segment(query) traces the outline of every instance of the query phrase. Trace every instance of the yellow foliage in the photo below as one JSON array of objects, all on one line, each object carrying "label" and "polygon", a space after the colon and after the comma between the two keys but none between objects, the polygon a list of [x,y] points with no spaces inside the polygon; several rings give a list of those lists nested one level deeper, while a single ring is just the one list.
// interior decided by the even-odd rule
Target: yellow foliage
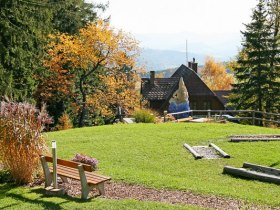
[{"label": "yellow foliage", "polygon": [[229,90],[232,88],[231,85],[234,81],[234,79],[233,75],[227,73],[225,67],[220,63],[216,62],[214,58],[210,57],[207,57],[205,63],[205,64],[201,72],[201,77],[202,79],[211,90]]},{"label": "yellow foliage", "polygon": [[[127,34],[120,30],[116,30],[110,26],[108,21],[99,20],[81,29],[78,35],[72,36],[65,34],[60,34],[53,36],[53,40],[49,45],[49,59],[45,61],[45,65],[49,70],[49,76],[43,80],[39,88],[39,94],[43,99],[47,100],[55,95],[59,95],[59,97],[71,97],[76,105],[76,110],[81,113],[86,108],[91,108],[100,109],[103,115],[108,115],[112,114],[112,106],[118,105],[125,107],[129,110],[132,102],[135,103],[134,99],[137,95],[132,87],[135,80],[126,78],[136,76],[129,72],[124,73],[124,68],[127,67],[130,69],[134,68],[139,51],[138,43],[131,35]],[[90,82],[95,77],[94,72],[101,69],[103,70],[103,76],[98,77],[101,81],[102,85],[106,87],[99,90],[98,87],[93,87]]]},{"label": "yellow foliage", "polygon": [[62,116],[58,119],[58,123],[57,128],[59,130],[65,130],[69,129],[73,127],[73,125],[69,116],[65,111]]},{"label": "yellow foliage", "polygon": [[90,107],[98,110],[105,116],[112,116],[115,114],[117,107],[121,107],[127,114],[131,114],[134,110],[140,107],[140,94],[135,87],[135,82],[137,78],[137,74],[135,73],[126,74],[121,72],[116,71],[115,74],[104,76],[100,76],[102,81],[104,82],[104,89],[97,90],[95,94],[90,96],[88,102]]}]

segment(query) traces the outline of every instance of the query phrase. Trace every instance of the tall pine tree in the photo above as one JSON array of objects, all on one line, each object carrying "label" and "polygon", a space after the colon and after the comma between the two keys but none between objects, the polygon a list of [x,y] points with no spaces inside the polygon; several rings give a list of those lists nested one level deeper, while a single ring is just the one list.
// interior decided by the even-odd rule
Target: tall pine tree
[{"label": "tall pine tree", "polygon": [[23,100],[32,100],[32,95],[36,87],[36,81],[34,78],[35,72],[40,70],[41,67],[42,57],[44,53],[43,48],[45,35],[47,31],[50,19],[50,15],[49,10],[45,7],[44,3],[47,0],[35,0],[31,1],[25,0],[0,0],[0,60],[0,92],[2,96],[5,95],[16,100],[22,101]]},{"label": "tall pine tree", "polygon": [[231,103],[233,103],[237,109],[252,109],[262,111],[267,110],[269,106],[273,106],[269,102],[267,96],[271,94],[277,84],[272,83],[272,77],[274,77],[274,70],[271,70],[270,61],[272,52],[271,45],[273,41],[272,38],[271,24],[267,20],[267,16],[268,16],[264,0],[259,0],[258,6],[254,9],[251,23],[245,25],[246,29],[242,33],[244,37],[242,44],[243,48],[238,58],[237,65],[235,69],[235,75],[237,83],[233,85],[233,95],[231,98]]},{"label": "tall pine tree", "polygon": [[267,0],[268,21],[271,26],[272,37],[272,41],[270,45],[270,49],[271,51],[269,60],[270,64],[269,63],[270,68],[269,77],[270,80],[268,90],[269,88],[269,93],[266,97],[266,101],[265,110],[268,112],[279,112],[280,110],[280,0]]},{"label": "tall pine tree", "polygon": [[53,15],[52,22],[54,29],[60,32],[65,33],[71,34],[73,35],[78,33],[80,28],[82,28],[86,26],[89,22],[93,22],[97,17],[97,10],[100,9],[104,11],[105,10],[107,6],[102,4],[98,4],[88,3],[84,1],[86,0],[49,0],[49,3],[55,7],[52,7],[53,11]]},{"label": "tall pine tree", "polygon": [[47,35],[52,32],[56,31],[74,34],[82,27],[96,18],[96,12],[94,9],[98,8],[105,9],[103,5],[95,5],[87,3],[83,0],[0,0],[0,97],[5,95],[16,100],[21,101],[25,100],[30,101],[38,100],[38,98],[34,98],[34,94],[40,81],[38,78],[43,78],[45,71],[42,64],[46,55],[45,48],[47,41]]}]

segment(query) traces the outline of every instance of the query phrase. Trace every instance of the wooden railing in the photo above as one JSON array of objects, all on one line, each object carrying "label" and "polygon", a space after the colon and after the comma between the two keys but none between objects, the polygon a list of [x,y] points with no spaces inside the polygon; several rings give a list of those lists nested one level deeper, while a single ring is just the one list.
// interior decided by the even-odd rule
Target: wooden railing
[{"label": "wooden railing", "polygon": [[[196,115],[195,116],[196,113],[204,117],[216,119],[223,119],[239,121],[246,120],[254,125],[256,125],[257,121],[262,123],[267,122],[274,123],[280,125],[280,114],[276,113],[271,113],[252,110],[188,110],[190,111],[185,111],[174,113],[169,113],[166,111],[164,111],[164,121],[166,121],[166,119],[167,115],[171,115],[175,117],[176,119],[176,115],[187,113],[189,113],[189,116],[195,117]],[[225,116],[225,115],[229,115],[230,116]]]}]

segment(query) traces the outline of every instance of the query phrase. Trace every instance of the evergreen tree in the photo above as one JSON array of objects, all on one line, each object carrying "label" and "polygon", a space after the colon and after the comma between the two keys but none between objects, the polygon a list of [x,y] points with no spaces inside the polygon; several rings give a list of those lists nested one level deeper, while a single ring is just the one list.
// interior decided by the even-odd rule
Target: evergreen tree
[{"label": "evergreen tree", "polygon": [[268,90],[269,88],[269,93],[266,97],[266,101],[267,101],[265,108],[267,112],[279,112],[280,110],[280,0],[267,0],[268,19],[270,26],[271,24],[272,37],[272,41],[270,45],[271,52],[269,62],[270,70],[269,75],[268,75],[270,80]]},{"label": "evergreen tree", "polygon": [[242,44],[243,48],[238,58],[237,65],[235,69],[235,75],[237,83],[233,85],[233,96],[231,97],[231,101],[237,109],[252,109],[262,111],[266,110],[268,105],[273,106],[269,102],[267,96],[270,95],[272,90],[277,89],[272,79],[275,75],[275,71],[270,68],[270,60],[272,52],[271,47],[272,39],[271,24],[268,23],[267,18],[267,13],[264,0],[259,0],[259,2],[253,13],[251,23],[245,25],[246,29],[242,33],[244,37]]},{"label": "evergreen tree", "polygon": [[40,71],[42,58],[44,53],[43,48],[45,34],[48,28],[48,23],[50,19],[49,11],[44,4],[45,0],[33,0],[33,2],[20,0],[0,0],[0,53],[0,92],[2,96],[6,95],[17,100],[28,100],[32,99],[32,95],[36,87],[36,81],[34,77],[36,71]]},{"label": "evergreen tree", "polygon": [[105,10],[107,6],[102,4],[98,4],[96,5],[91,3],[87,3],[83,0],[50,0],[51,5],[52,4],[56,6],[54,7],[53,8],[53,17],[52,21],[54,29],[62,33],[75,34],[79,32],[79,29],[85,27],[89,22],[93,22],[97,17],[97,9]]},{"label": "evergreen tree", "polygon": [[[44,79],[45,69],[42,64],[46,54],[45,49],[48,34],[55,31],[64,32],[72,34],[76,32],[87,23],[94,20],[96,16],[95,8],[99,8],[106,9],[103,5],[95,5],[87,3],[83,0],[0,0],[0,88],[0,97],[5,95],[16,100],[21,101],[25,100],[30,101],[34,101],[34,93],[40,80],[37,78]],[[40,100],[36,103],[40,103]]]}]

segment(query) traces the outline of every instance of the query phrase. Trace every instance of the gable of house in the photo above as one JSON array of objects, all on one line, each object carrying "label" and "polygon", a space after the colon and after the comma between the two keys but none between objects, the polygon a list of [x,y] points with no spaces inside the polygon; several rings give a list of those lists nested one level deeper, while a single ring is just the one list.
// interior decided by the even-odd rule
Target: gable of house
[{"label": "gable of house", "polygon": [[173,94],[178,88],[179,81],[182,76],[189,94],[189,98],[191,109],[225,109],[223,102],[217,97],[215,93],[208,88],[208,87],[201,79],[194,70],[182,64],[174,73],[170,78],[154,78],[154,74],[152,78],[142,78],[141,92],[144,99],[148,100],[150,103],[150,108],[154,109],[160,112],[167,109],[169,104],[169,101]]},{"label": "gable of house", "polygon": [[213,96],[215,95],[201,79],[196,72],[189,68],[184,65],[181,65],[171,77],[172,78],[176,78],[178,79],[183,76],[184,82],[189,93],[189,95],[204,96]]}]

